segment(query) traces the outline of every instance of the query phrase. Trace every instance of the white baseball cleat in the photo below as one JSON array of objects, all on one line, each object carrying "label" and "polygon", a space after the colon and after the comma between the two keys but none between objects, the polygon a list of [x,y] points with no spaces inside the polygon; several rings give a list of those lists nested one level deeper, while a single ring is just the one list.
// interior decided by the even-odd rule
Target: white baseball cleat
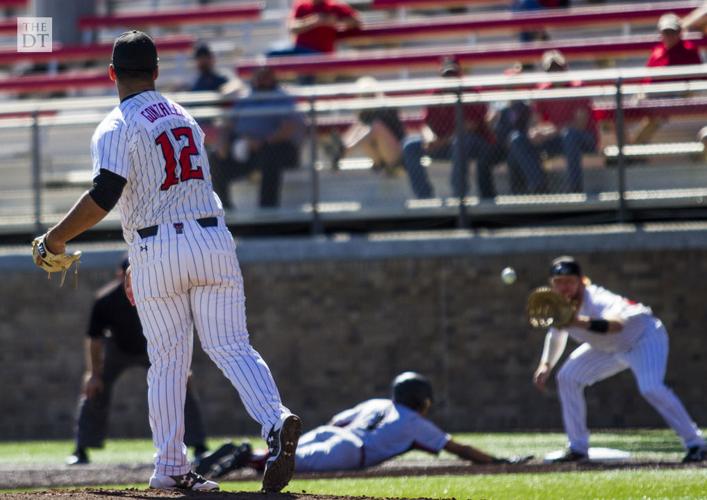
[{"label": "white baseball cleat", "polygon": [[192,471],[185,474],[174,476],[153,474],[150,478],[149,483],[149,487],[153,489],[172,490],[210,491],[216,491],[220,489],[218,483],[206,479]]}]

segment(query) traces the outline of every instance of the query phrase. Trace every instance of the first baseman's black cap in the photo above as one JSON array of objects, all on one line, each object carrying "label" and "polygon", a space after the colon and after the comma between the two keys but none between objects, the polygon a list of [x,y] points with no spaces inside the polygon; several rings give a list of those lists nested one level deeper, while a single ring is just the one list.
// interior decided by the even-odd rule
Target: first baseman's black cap
[{"label": "first baseman's black cap", "polygon": [[553,260],[550,269],[550,276],[568,276],[573,275],[578,276],[582,276],[582,272],[580,264],[572,256],[562,256]]},{"label": "first baseman's black cap", "polygon": [[112,55],[112,64],[119,69],[133,71],[153,71],[157,68],[158,62],[157,50],[153,41],[146,33],[136,30],[132,30],[124,33],[117,37],[114,43]]}]

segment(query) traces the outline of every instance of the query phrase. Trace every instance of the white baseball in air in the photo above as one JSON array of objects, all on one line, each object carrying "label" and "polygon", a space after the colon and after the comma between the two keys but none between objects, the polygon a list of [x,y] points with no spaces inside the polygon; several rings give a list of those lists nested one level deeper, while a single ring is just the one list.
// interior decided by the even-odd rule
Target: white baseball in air
[{"label": "white baseball in air", "polygon": [[511,267],[507,267],[502,270],[501,274],[501,278],[504,284],[509,285],[513,284],[517,279],[517,275],[515,270]]}]

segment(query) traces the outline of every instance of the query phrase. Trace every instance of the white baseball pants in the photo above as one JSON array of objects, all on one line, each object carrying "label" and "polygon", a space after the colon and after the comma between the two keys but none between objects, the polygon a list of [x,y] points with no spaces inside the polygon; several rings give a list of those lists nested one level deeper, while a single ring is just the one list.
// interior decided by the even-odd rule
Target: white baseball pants
[{"label": "white baseball pants", "polygon": [[234,240],[220,218],[217,227],[202,227],[195,221],[186,221],[181,224],[164,224],[159,226],[157,235],[146,238],[136,237],[129,249],[134,294],[147,345],[151,366],[148,372],[148,400],[150,424],[156,449],[155,472],[162,475],[182,475],[190,470],[186,447],[183,442],[185,391],[193,350],[193,329],[195,325],[204,350],[236,388],[250,416],[261,424],[263,437],[290,411],[281,404],[279,393],[267,364],[251,346],[246,325],[245,300],[242,277],[235,251]]},{"label": "white baseball pants", "polygon": [[329,425],[317,427],[301,436],[296,452],[295,470],[299,472],[310,472],[344,470],[352,470],[361,468],[363,464],[363,443],[361,439],[350,431],[344,428]]},{"label": "white baseball pants", "polygon": [[664,383],[668,354],[668,335],[664,328],[647,331],[632,349],[627,352],[609,353],[597,350],[586,343],[574,350],[557,374],[557,379],[564,425],[569,441],[569,446],[574,450],[581,453],[587,453],[589,446],[589,432],[586,421],[586,404],[584,396],[584,388],[614,375],[627,368],[631,369],[637,381],[640,393],[660,414],[666,422],[680,437],[686,447],[705,445],[700,430],[692,420],[678,397]]}]

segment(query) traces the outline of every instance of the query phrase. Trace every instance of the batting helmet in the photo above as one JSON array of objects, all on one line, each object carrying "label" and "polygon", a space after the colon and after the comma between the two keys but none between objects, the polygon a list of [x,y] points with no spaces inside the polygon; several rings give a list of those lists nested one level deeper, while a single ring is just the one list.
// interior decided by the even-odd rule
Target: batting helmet
[{"label": "batting helmet", "polygon": [[394,378],[392,385],[392,398],[394,402],[404,405],[412,409],[417,410],[423,408],[427,399],[432,401],[433,397],[432,385],[428,379],[419,373],[409,371],[400,374]]}]

